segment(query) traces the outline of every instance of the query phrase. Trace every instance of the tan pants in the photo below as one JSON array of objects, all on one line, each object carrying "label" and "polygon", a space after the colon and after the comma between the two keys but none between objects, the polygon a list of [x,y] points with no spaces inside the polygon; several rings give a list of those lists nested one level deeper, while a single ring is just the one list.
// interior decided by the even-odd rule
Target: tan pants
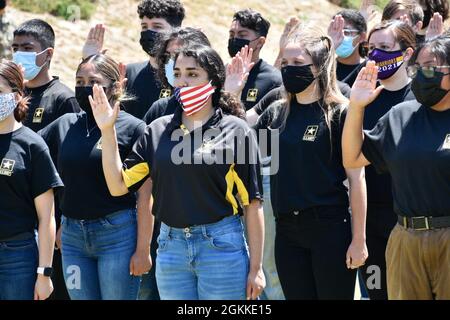
[{"label": "tan pants", "polygon": [[390,300],[450,300],[450,228],[441,229],[426,231],[418,231],[407,229],[397,224],[390,236],[386,251],[387,275],[388,296]]}]

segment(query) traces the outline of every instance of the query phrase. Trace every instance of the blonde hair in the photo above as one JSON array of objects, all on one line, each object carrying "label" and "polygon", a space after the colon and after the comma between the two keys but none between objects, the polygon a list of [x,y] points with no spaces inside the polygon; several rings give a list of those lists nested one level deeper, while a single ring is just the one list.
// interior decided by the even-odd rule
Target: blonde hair
[{"label": "blonde hair", "polygon": [[[332,39],[320,27],[310,24],[299,24],[292,29],[288,36],[285,46],[292,43],[297,44],[312,58],[312,63],[316,71],[314,84],[325,119],[331,135],[331,125],[335,111],[340,110],[344,105],[348,104],[348,99],[343,96],[339,88],[336,73],[336,64],[335,51],[332,44]],[[278,119],[277,129],[283,130],[290,112],[290,106],[294,95],[287,92],[283,86],[281,97],[279,100],[274,102],[275,107],[271,109],[277,114],[271,118]]]}]

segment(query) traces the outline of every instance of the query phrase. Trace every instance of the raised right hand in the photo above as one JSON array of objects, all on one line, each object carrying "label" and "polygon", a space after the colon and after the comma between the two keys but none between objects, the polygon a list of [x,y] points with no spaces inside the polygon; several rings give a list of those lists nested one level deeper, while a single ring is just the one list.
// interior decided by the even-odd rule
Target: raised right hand
[{"label": "raised right hand", "polygon": [[84,59],[92,55],[93,55],[106,52],[106,50],[102,51],[104,40],[105,28],[102,24],[98,24],[96,25],[90,29],[89,33],[82,50],[82,55],[83,59]]},{"label": "raised right hand", "polygon": [[93,88],[93,97],[89,96],[90,103],[93,113],[95,119],[98,127],[102,131],[108,130],[113,128],[119,113],[120,109],[120,102],[115,102],[117,103],[112,108],[102,87],[97,84],[95,84]]},{"label": "raised right hand", "polygon": [[350,100],[350,105],[354,107],[364,108],[376,99],[380,93],[383,89],[385,88],[381,85],[377,87],[378,69],[374,61],[368,61],[366,67],[362,68],[358,75],[358,76],[352,87],[351,91]]},{"label": "raised right hand", "polygon": [[328,34],[331,38],[333,41],[333,45],[336,50],[340,45],[344,39],[344,31],[343,31],[345,24],[344,18],[340,15],[336,15],[332,21],[331,21],[329,26],[328,29]]}]

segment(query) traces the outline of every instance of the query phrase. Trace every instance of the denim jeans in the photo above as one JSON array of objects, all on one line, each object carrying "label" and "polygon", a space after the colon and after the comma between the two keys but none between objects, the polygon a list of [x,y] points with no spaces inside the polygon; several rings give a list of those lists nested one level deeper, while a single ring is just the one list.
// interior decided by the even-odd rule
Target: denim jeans
[{"label": "denim jeans", "polygon": [[285,300],[276,267],[275,258],[275,242],[276,226],[271,203],[270,190],[270,177],[268,174],[263,176],[263,185],[264,201],[263,206],[264,214],[265,236],[263,259],[263,269],[266,280],[266,287],[261,297],[262,300]]},{"label": "denim jeans", "polygon": [[0,242],[0,300],[33,300],[34,296],[34,289],[37,276],[36,272],[38,265],[38,250],[36,240],[33,238],[27,240]]},{"label": "denim jeans", "polygon": [[243,230],[243,225],[239,216],[227,217],[216,223],[182,229],[172,228],[162,222],[158,242],[156,276],[159,292],[162,300],[246,300],[246,287],[249,269],[249,254]]},{"label": "denim jeans", "polygon": [[137,231],[136,209],[130,209],[117,212],[100,219],[90,220],[78,220],[62,217],[62,252],[64,277],[71,300],[137,300],[139,286],[141,278],[130,275],[130,260],[136,249]]}]

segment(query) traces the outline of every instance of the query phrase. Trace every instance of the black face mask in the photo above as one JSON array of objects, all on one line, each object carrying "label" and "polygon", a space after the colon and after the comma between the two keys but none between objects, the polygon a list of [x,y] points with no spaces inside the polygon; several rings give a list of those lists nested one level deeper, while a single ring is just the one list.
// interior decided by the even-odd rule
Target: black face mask
[{"label": "black face mask", "polygon": [[[86,87],[78,86],[76,87],[75,88],[75,96],[78,103],[81,109],[89,115],[92,115],[92,109],[88,97],[91,96],[93,97],[93,87]],[[106,93],[107,89],[106,87],[103,87],[104,92]]]},{"label": "black face mask", "polygon": [[423,43],[427,40],[426,39],[425,35],[416,34],[416,43],[419,44]]},{"label": "black face mask", "polygon": [[441,88],[441,83],[444,76],[448,75],[441,72],[435,72],[435,76],[432,78],[426,78],[423,73],[422,70],[418,70],[416,77],[412,80],[411,89],[415,96],[417,101],[423,105],[431,108],[432,107],[437,104],[446,96],[449,91],[445,90]]},{"label": "black face mask", "polygon": [[143,50],[148,54],[153,57],[154,57],[156,53],[155,50],[155,44],[157,39],[159,35],[159,33],[152,30],[141,31],[140,45],[141,44]]},{"label": "black face mask", "polygon": [[293,94],[297,94],[303,92],[307,88],[314,82],[315,78],[311,70],[311,65],[307,65],[303,66],[284,66],[281,70],[283,81],[284,86],[289,93]]},{"label": "black face mask", "polygon": [[241,49],[247,45],[249,45],[251,41],[249,40],[237,38],[230,38],[228,44],[228,51],[231,58],[235,57],[238,52],[240,52]]}]

